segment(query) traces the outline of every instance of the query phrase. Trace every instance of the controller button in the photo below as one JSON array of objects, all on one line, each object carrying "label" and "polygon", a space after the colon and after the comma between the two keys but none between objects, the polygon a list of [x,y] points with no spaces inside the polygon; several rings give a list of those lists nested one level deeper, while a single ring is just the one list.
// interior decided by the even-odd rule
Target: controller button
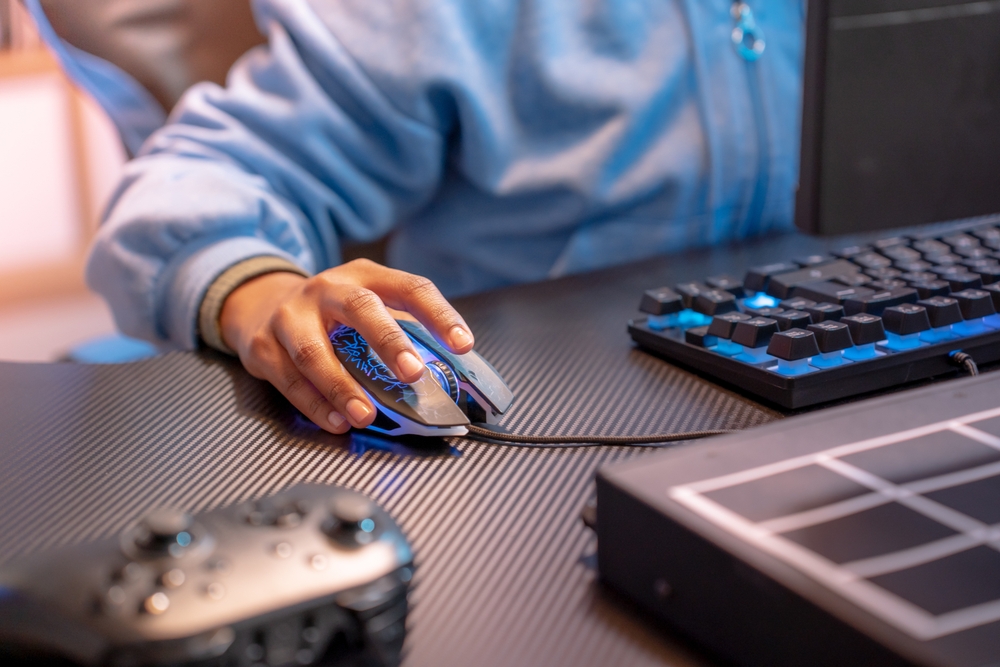
[{"label": "controller button", "polygon": [[315,570],[320,571],[324,570],[327,566],[328,560],[326,556],[322,554],[315,554],[309,559],[309,563],[311,567]]},{"label": "controller button", "polygon": [[167,552],[175,558],[182,556],[187,548],[195,541],[192,533],[193,521],[190,515],[180,511],[169,509],[160,509],[152,512],[143,518],[136,532],[135,539],[136,545],[145,551],[159,553]]},{"label": "controller button", "polygon": [[315,658],[313,651],[309,649],[304,648],[298,650],[295,655],[296,662],[301,665],[308,665],[313,663]]},{"label": "controller button", "polygon": [[334,499],[329,503],[330,516],[322,525],[323,531],[330,537],[338,541],[349,545],[366,544],[372,541],[376,524],[374,518],[374,505],[364,496],[350,494],[341,496]]},{"label": "controller button", "polygon": [[220,582],[212,582],[206,587],[205,592],[210,599],[217,601],[222,599],[225,594],[225,588]]},{"label": "controller button", "polygon": [[108,604],[113,608],[119,608],[126,600],[126,592],[120,585],[113,585],[106,591],[105,598]]},{"label": "controller button", "polygon": [[167,611],[170,605],[170,599],[164,592],[157,592],[144,599],[143,607],[147,613],[154,615],[159,615]]},{"label": "controller button", "polygon": [[291,544],[287,542],[280,542],[274,545],[273,550],[274,555],[281,559],[285,559],[291,556],[293,552],[293,549]]},{"label": "controller button", "polygon": [[310,626],[303,629],[302,634],[302,639],[309,644],[314,644],[320,641],[322,637],[320,630],[314,626]]},{"label": "controller button", "polygon": [[160,581],[162,585],[168,588],[177,588],[184,584],[186,577],[184,571],[179,568],[174,568],[162,574]]},{"label": "controller button", "polygon": [[252,643],[247,646],[244,653],[247,659],[252,662],[259,662],[264,658],[265,652],[263,647],[258,643]]}]

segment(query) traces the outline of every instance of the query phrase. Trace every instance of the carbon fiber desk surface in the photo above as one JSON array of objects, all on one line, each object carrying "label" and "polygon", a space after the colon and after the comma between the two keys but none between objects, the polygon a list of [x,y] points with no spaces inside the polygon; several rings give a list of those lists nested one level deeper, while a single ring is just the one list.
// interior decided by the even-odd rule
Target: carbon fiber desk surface
[{"label": "carbon fiber desk surface", "polygon": [[[247,375],[234,361],[211,354],[178,353],[123,366],[0,364],[0,559],[55,545],[103,536],[124,528],[152,507],[165,504],[198,510],[262,495],[304,480],[338,483],[370,493],[394,514],[414,544],[418,568],[407,642],[406,665],[705,665],[702,659],[610,597],[595,583],[594,539],[577,518],[580,509],[593,492],[593,473],[600,464],[642,455],[650,449],[621,447],[538,449],[453,440],[438,447],[416,449],[374,438],[330,436],[301,423],[277,393]],[[643,289],[821,248],[821,242],[784,236],[734,250],[708,251],[462,299],[456,302],[478,336],[478,347],[506,377],[517,397],[503,424],[512,430],[540,434],[588,432],[628,434],[712,428],[744,428],[774,420],[780,414],[633,348],[624,328]]]}]

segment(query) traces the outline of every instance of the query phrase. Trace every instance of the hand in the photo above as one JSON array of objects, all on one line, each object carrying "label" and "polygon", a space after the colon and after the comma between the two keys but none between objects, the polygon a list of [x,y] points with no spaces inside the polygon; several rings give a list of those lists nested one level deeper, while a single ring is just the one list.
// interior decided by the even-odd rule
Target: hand
[{"label": "hand", "polygon": [[334,433],[345,433],[351,426],[362,428],[370,425],[375,416],[375,407],[336,357],[328,336],[340,323],[357,329],[399,380],[410,383],[418,380],[426,369],[410,340],[396,322],[390,308],[408,312],[428,328],[439,341],[458,355],[470,351],[475,341],[466,324],[430,280],[361,259],[344,264],[309,278],[286,272],[266,274],[241,285],[226,298],[220,318],[223,341],[237,352],[248,373],[272,383],[290,402],[321,428]]}]

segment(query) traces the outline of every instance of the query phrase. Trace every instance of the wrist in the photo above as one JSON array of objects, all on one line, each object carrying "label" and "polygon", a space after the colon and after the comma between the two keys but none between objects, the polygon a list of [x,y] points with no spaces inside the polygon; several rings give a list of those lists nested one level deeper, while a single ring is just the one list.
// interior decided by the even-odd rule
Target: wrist
[{"label": "wrist", "polygon": [[223,342],[232,350],[240,350],[246,338],[259,328],[286,299],[308,279],[299,273],[277,271],[254,277],[231,291],[224,301],[219,316],[220,331]]}]

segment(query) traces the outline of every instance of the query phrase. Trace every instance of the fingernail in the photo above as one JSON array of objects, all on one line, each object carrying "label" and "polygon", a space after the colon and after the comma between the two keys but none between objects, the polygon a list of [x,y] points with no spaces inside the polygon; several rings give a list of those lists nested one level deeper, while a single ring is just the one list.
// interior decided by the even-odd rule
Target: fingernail
[{"label": "fingernail", "polygon": [[329,414],[328,419],[331,424],[334,428],[340,428],[346,421],[344,417],[337,412],[335,410]]},{"label": "fingernail", "polygon": [[346,405],[346,409],[351,418],[357,423],[365,421],[372,411],[364,402],[356,398],[352,398]]},{"label": "fingernail", "polygon": [[412,353],[404,350],[397,357],[397,364],[404,377],[413,377],[422,374],[424,367],[420,360]]},{"label": "fingernail", "polygon": [[449,339],[453,349],[463,349],[469,346],[473,341],[472,335],[463,327],[456,325],[451,330],[449,334]]}]

